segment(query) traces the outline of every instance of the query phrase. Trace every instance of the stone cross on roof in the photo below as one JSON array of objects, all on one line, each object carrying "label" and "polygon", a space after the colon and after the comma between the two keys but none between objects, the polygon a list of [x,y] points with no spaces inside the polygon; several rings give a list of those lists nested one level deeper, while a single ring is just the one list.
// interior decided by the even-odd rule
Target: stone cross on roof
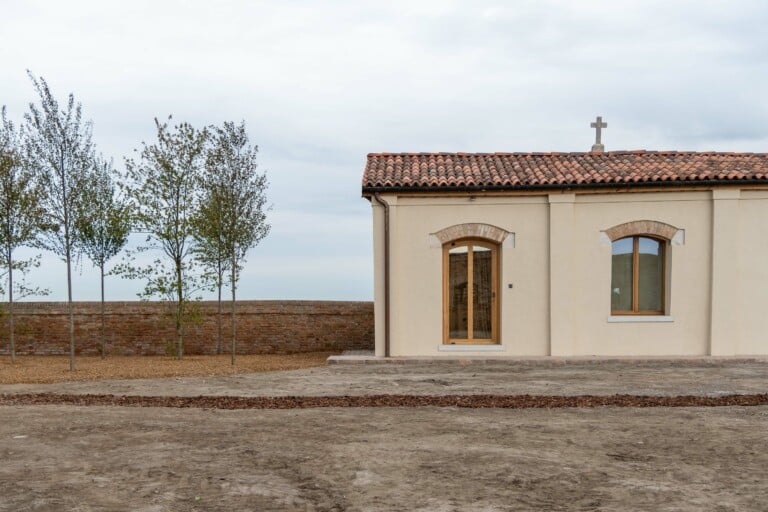
[{"label": "stone cross on roof", "polygon": [[591,151],[594,152],[604,152],[604,146],[601,142],[601,128],[607,128],[607,123],[603,122],[601,116],[597,116],[596,121],[591,123],[591,127],[596,129],[596,141],[593,145]]}]

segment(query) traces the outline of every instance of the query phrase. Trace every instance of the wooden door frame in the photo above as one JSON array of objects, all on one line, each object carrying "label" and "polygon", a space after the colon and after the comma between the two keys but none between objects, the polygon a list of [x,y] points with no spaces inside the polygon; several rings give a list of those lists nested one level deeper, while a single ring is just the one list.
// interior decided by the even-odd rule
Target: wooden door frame
[{"label": "wooden door frame", "polygon": [[[443,338],[442,343],[446,345],[494,345],[499,344],[500,336],[499,330],[500,324],[500,296],[499,292],[500,284],[500,245],[491,241],[475,238],[466,238],[447,242],[443,246],[443,259],[442,276],[443,298]],[[474,294],[473,283],[473,245],[487,248],[491,250],[491,290],[492,294],[491,317],[491,339],[485,338],[478,339],[474,338],[473,317],[473,298]],[[449,285],[450,268],[449,252],[453,247],[467,246],[467,285],[468,289],[467,300],[467,339],[450,339],[450,308]]]}]

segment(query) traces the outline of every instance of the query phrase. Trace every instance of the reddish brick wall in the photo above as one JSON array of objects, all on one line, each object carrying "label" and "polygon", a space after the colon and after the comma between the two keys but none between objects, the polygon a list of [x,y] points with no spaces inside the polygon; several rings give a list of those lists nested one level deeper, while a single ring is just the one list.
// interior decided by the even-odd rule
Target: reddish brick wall
[{"label": "reddish brick wall", "polygon": [[[350,349],[373,349],[373,303],[367,302],[304,301],[242,301],[237,304],[238,353],[248,354],[263,353],[290,353],[314,351],[340,351]],[[175,341],[175,329],[166,304],[154,302],[107,302],[106,307],[106,336],[108,353],[119,355],[166,355],[169,345]],[[16,343],[18,354],[67,354],[69,344],[67,303],[41,302],[15,304]],[[216,302],[201,302],[198,321],[185,325],[184,346],[185,354],[216,354]],[[79,302],[74,304],[76,352],[80,354],[98,354],[100,319],[98,302]],[[223,321],[223,352],[228,353],[230,326],[230,317],[225,303]],[[0,353],[8,354],[8,321],[4,315],[0,337]]]}]

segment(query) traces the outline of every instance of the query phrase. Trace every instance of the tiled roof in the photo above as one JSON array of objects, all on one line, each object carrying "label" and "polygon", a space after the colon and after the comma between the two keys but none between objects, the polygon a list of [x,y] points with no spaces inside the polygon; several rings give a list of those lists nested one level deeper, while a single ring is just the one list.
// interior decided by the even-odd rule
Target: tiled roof
[{"label": "tiled roof", "polygon": [[363,178],[363,194],[391,190],[426,190],[453,189],[464,190],[499,189],[503,190],[581,187],[659,185],[692,185],[721,184],[725,182],[768,182],[768,153],[740,153],[645,151],[617,151],[601,153],[388,153],[369,154]]}]

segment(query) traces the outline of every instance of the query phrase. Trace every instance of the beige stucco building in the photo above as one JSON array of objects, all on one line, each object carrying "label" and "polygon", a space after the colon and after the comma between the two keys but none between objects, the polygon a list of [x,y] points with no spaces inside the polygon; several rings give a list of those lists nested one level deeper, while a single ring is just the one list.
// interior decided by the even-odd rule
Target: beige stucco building
[{"label": "beige stucco building", "polygon": [[639,152],[516,154],[369,154],[363,181],[363,195],[372,202],[377,356],[427,356],[486,355],[509,356],[639,356],[768,355],[768,155],[762,154]]}]

